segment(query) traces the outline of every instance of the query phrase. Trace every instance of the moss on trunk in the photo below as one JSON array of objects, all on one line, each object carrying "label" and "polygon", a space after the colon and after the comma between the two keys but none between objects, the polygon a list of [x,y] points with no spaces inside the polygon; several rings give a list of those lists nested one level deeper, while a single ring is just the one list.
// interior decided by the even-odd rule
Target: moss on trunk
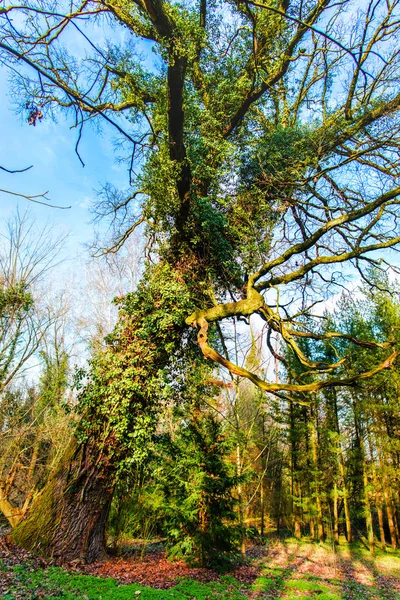
[{"label": "moss on trunk", "polygon": [[97,446],[86,444],[79,445],[73,438],[53,476],[35,500],[26,517],[13,531],[11,535],[14,542],[31,551],[65,562],[80,559],[91,563],[105,553],[105,527],[114,487],[114,470]]}]

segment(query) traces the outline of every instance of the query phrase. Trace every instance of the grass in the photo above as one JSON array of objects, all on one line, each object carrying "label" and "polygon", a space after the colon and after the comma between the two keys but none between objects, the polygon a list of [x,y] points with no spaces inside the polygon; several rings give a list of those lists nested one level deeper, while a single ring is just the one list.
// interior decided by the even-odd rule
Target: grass
[{"label": "grass", "polygon": [[271,600],[275,599],[292,600],[400,600],[400,553],[392,551],[386,554],[378,551],[374,556],[359,545],[349,546],[344,544],[335,549],[327,544],[314,544],[302,541],[287,540],[271,542],[267,545],[266,552],[253,561],[259,567],[259,575],[252,585],[240,583],[231,576],[222,577],[220,582],[202,583],[186,577],[166,591],[137,584],[122,584],[113,579],[68,572],[58,567],[35,568],[29,563],[7,568],[6,562],[0,562],[0,584],[2,580],[2,573],[7,575],[8,586],[0,596],[0,600],[38,600],[56,598],[67,600],[133,600],[137,598],[145,600],[243,600],[247,598]]},{"label": "grass", "polygon": [[184,600],[193,599],[202,600],[221,599],[244,600],[245,596],[238,589],[238,581],[233,586],[231,577],[227,582],[205,584],[189,579],[182,580],[175,586],[167,590],[154,589],[136,584],[123,585],[110,578],[101,578],[93,576],[69,573],[58,567],[51,567],[32,571],[29,567],[19,566],[13,568],[14,574],[13,582],[7,593],[1,596],[1,600],[14,600],[18,597],[33,600],[57,598],[65,600],[132,600],[136,598],[143,600]]},{"label": "grass", "polygon": [[[292,538],[283,542],[278,540],[270,545],[267,557],[260,562],[261,575],[252,587],[260,590],[259,598],[294,600],[304,600],[312,598],[322,600],[400,600],[400,552],[395,552],[390,549],[387,553],[377,550],[374,556],[360,544],[349,545],[342,539],[339,548],[328,544],[316,544],[306,540],[299,541]],[[267,582],[264,586],[260,585],[261,581]]]}]

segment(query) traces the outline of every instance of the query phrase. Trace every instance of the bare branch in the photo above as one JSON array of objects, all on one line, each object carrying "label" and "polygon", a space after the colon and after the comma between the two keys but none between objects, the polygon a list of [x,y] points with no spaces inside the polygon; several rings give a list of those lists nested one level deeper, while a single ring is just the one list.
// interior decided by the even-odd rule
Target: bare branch
[{"label": "bare branch", "polygon": [[[0,193],[4,193],[18,197],[23,198],[31,202],[43,205],[48,207],[62,210],[71,209],[71,206],[60,206],[51,204],[47,202],[48,198],[46,196],[48,192],[44,192],[43,194],[33,195],[28,195],[4,189],[0,189]],[[43,198],[43,200],[39,200],[39,198]]]}]

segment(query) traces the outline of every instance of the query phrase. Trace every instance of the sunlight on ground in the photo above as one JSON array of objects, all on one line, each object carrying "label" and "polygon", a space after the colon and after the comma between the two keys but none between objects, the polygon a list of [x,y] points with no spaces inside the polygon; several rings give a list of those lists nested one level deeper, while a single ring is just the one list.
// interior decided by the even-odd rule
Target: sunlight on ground
[{"label": "sunlight on ground", "polygon": [[207,569],[191,569],[182,564],[167,561],[161,548],[142,557],[133,555],[110,558],[105,562],[67,571],[57,567],[45,567],[33,557],[16,548],[0,547],[0,600],[30,600],[60,598],[64,600],[132,600],[137,597],[143,600],[261,600],[400,600],[400,551],[394,552],[390,549],[387,554],[378,550],[374,556],[360,544],[349,546],[344,542],[338,547],[328,544],[318,544],[290,539],[285,541],[271,540],[264,546],[249,547],[250,560],[222,577]]},{"label": "sunlight on ground", "polygon": [[252,598],[272,598],[293,599],[320,598],[320,600],[361,599],[379,599],[396,600],[400,599],[400,553],[385,554],[379,551],[375,556],[360,546],[352,547],[345,545],[337,547],[326,544],[313,544],[301,541],[273,541],[268,546],[267,555],[259,559],[258,563],[261,570],[261,575],[253,586]]}]

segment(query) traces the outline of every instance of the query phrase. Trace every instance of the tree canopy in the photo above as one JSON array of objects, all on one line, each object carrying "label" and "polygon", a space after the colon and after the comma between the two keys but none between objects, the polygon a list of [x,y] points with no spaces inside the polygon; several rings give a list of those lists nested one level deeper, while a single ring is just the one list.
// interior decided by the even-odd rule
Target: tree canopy
[{"label": "tree canopy", "polygon": [[[387,260],[376,252],[393,247],[400,241],[398,233],[399,108],[398,77],[398,2],[390,2],[238,2],[187,2],[183,4],[155,0],[131,2],[86,1],[81,3],[19,2],[1,8],[1,54],[15,72],[14,85],[21,91],[21,107],[31,125],[51,115],[55,107],[71,111],[78,131],[76,153],[85,124],[97,118],[116,128],[123,153],[129,164],[130,188],[121,191],[105,185],[94,210],[112,220],[113,237],[99,251],[116,252],[136,227],[144,223],[148,255],[175,264],[192,284],[194,311],[186,316],[186,323],[199,327],[199,343],[204,355],[271,392],[290,390],[283,384],[268,384],[230,362],[207,344],[207,323],[258,313],[310,369],[330,370],[336,366],[311,362],[300,350],[295,338],[308,335],[299,322],[317,296],[344,280],[342,263],[349,263],[364,277],[364,267]],[[279,308],[282,287],[303,298],[292,311]],[[394,361],[392,352],[384,366]]]}]

